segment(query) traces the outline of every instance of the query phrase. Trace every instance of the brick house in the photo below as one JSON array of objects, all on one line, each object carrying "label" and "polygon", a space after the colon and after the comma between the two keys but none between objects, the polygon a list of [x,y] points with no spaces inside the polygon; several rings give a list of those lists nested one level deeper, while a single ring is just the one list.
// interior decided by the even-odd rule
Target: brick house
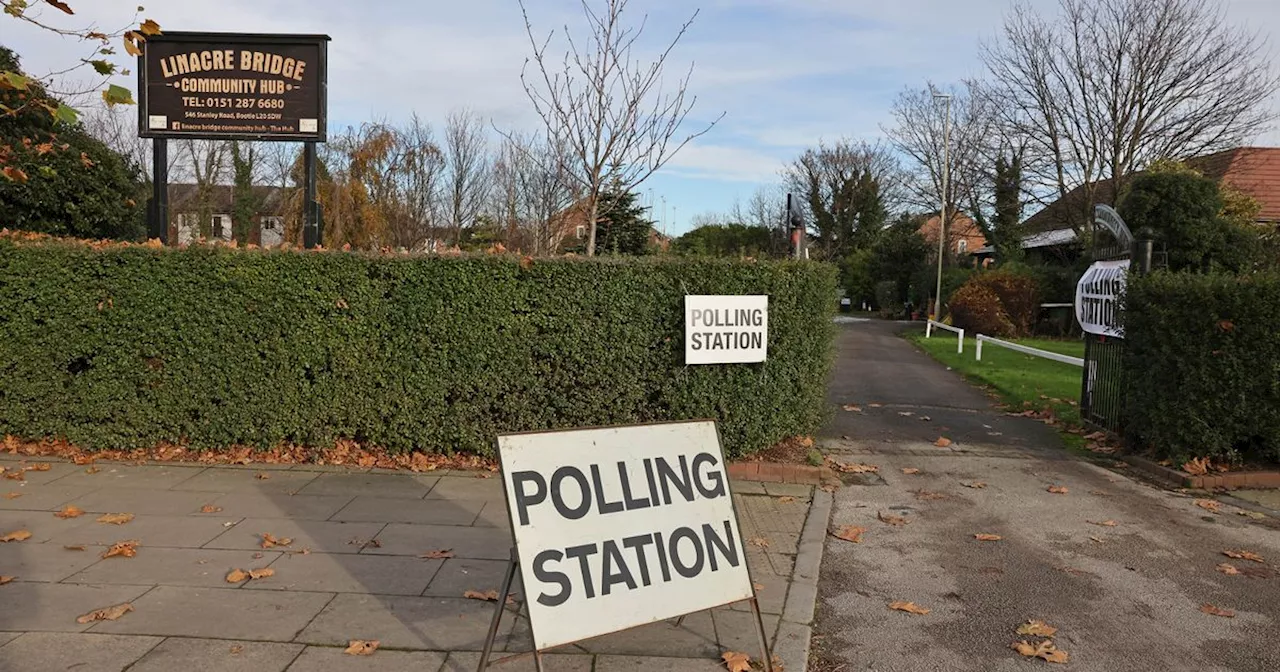
[{"label": "brick house", "polygon": [[[229,242],[233,239],[233,188],[228,185],[214,185],[206,188],[203,195],[199,186],[194,184],[169,184],[169,242],[179,245],[190,244],[203,237],[210,240],[221,240]],[[285,230],[291,190],[277,187],[253,186],[253,192],[259,204],[258,212],[252,217],[247,240],[236,242],[264,247],[278,247],[285,239]]]},{"label": "brick house", "polygon": [[[986,239],[980,228],[975,221],[964,213],[951,213],[946,249],[953,255],[971,255],[986,247],[987,243]],[[920,226],[919,232],[930,245],[931,250],[937,249],[939,224],[941,220],[940,216],[932,216]]]}]

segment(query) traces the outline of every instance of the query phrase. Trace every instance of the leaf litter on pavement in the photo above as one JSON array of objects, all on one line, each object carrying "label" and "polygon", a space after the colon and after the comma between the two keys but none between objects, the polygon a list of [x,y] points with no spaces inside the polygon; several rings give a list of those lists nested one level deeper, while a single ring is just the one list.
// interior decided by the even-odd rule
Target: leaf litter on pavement
[{"label": "leaf litter on pavement", "polygon": [[920,469],[912,467],[902,468],[901,471],[904,475],[916,475],[921,473]]},{"label": "leaf litter on pavement", "polygon": [[1035,637],[1051,637],[1057,632],[1057,628],[1050,626],[1043,621],[1039,620],[1030,620],[1016,628],[1016,634]]},{"label": "leaf litter on pavement", "polygon": [[1230,576],[1239,575],[1240,573],[1239,569],[1229,563],[1222,563],[1216,566],[1216,570],[1222,573]]},{"label": "leaf litter on pavement", "polygon": [[1069,490],[1066,486],[1051,485],[1047,489],[1048,492],[1055,494],[1068,494]]},{"label": "leaf litter on pavement", "polygon": [[750,656],[744,653],[733,651],[729,651],[722,654],[722,659],[727,667],[728,672],[751,672]]},{"label": "leaf litter on pavement", "polygon": [[869,530],[864,527],[845,525],[837,528],[831,531],[832,536],[844,540],[854,543],[862,543],[861,536]]},{"label": "leaf litter on pavement", "polygon": [[122,525],[131,522],[135,516],[131,513],[116,513],[112,514],[105,514],[98,518],[96,522],[104,524],[109,524]]},{"label": "leaf litter on pavement", "polygon": [[269,533],[261,533],[261,548],[266,549],[272,548],[278,546],[285,547],[291,545],[293,542],[293,538],[283,537],[278,538]]},{"label": "leaf litter on pavement", "polygon": [[975,489],[984,489],[988,486],[985,482],[977,481],[972,481],[970,482],[962,482],[961,484],[965,487]]},{"label": "leaf litter on pavement", "polygon": [[61,519],[69,519],[78,517],[86,513],[81,509],[73,505],[69,504],[59,511],[54,513],[54,516]]},{"label": "leaf litter on pavement", "polygon": [[355,655],[366,656],[371,655],[377,650],[380,645],[380,640],[350,640],[349,645],[343,652],[350,655]]},{"label": "leaf litter on pavement", "polygon": [[122,557],[131,558],[136,556],[137,551],[136,549],[139,544],[138,540],[129,540],[125,541],[120,541],[115,543],[106,550],[101,557],[104,559],[114,557]]},{"label": "leaf litter on pavement", "polygon": [[76,622],[81,624],[85,624],[97,621],[106,620],[115,621],[125,614],[135,609],[131,603],[125,603],[92,611],[77,617]]},{"label": "leaf litter on pavement", "polygon": [[17,530],[0,536],[0,543],[15,542],[20,542],[29,539],[32,535],[31,531],[25,530]]},{"label": "leaf litter on pavement", "polygon": [[1052,640],[1045,640],[1037,644],[1032,644],[1026,640],[1022,640],[1010,646],[1022,656],[1040,658],[1050,663],[1063,664],[1068,663],[1069,655],[1065,650],[1058,649]]},{"label": "leaf litter on pavement", "polygon": [[973,535],[977,541],[989,542],[999,541],[1003,538],[1000,535],[981,533]]},{"label": "leaf litter on pavement", "polygon": [[1207,614],[1219,617],[1228,618],[1234,618],[1236,614],[1233,610],[1219,608],[1209,603],[1201,604],[1200,611]]},{"label": "leaf litter on pavement", "polygon": [[1221,513],[1220,509],[1221,505],[1217,500],[1198,499],[1194,501],[1196,506],[1214,513]]},{"label": "leaf litter on pavement", "polygon": [[911,522],[910,520],[905,517],[889,514],[881,511],[876,514],[879,520],[889,525],[899,527],[904,526]]},{"label": "leaf litter on pavement", "polygon": [[1256,553],[1244,550],[1227,550],[1222,552],[1225,556],[1235,559],[1240,559],[1247,560],[1259,563],[1264,563],[1265,561],[1263,557]]},{"label": "leaf litter on pavement", "polygon": [[917,605],[913,602],[905,601],[895,601],[888,604],[889,609],[901,611],[915,615],[926,615],[932,611],[928,608]]},{"label": "leaf litter on pavement", "polygon": [[439,549],[437,550],[432,550],[420,555],[419,557],[425,559],[444,559],[453,558],[454,554],[452,549]]}]

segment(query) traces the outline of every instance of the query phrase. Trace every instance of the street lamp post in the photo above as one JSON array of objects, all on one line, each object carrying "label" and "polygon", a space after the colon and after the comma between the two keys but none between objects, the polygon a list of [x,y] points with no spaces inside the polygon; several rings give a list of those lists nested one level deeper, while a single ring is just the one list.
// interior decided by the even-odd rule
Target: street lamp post
[{"label": "street lamp post", "polygon": [[934,319],[940,321],[942,317],[941,310],[941,294],[943,259],[945,251],[945,233],[947,221],[947,216],[949,185],[949,158],[951,95],[934,91],[933,99],[945,99],[944,148],[942,171],[941,208],[940,212],[938,238],[939,242],[937,279],[935,299]]}]

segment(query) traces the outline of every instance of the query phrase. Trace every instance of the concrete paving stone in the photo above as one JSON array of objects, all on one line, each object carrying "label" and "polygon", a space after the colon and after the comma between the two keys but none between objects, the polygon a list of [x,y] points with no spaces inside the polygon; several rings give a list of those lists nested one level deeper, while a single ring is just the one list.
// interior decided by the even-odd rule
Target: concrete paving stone
[{"label": "concrete paving stone", "polygon": [[354,500],[330,519],[335,521],[404,523],[469,526],[475,521],[485,504],[485,500],[448,500],[442,499],[414,500],[380,497],[357,496]]},{"label": "concrete paving stone", "polygon": [[283,672],[305,647],[297,644],[182,638],[172,637],[164,640],[130,668],[128,672],[172,672],[179,670],[186,672]]},{"label": "concrete paving stone", "polygon": [[792,584],[787,599],[783,612],[783,618],[793,623],[809,624],[813,622],[818,590],[817,583],[797,582]]},{"label": "concrete paving stone", "polygon": [[0,479],[1,487],[22,483],[30,485],[38,485],[47,484],[86,468],[72,463],[36,458],[29,458],[16,464],[12,463],[5,463],[8,471],[16,471],[35,464],[49,464],[51,469],[44,471],[25,470],[21,481],[7,479]]},{"label": "concrete paving stone", "polygon": [[[197,519],[185,516],[149,515],[136,515],[132,521],[122,525],[106,524],[95,522],[101,514],[93,513],[74,519],[81,523],[73,528],[62,531],[52,537],[51,542],[66,545],[88,544],[109,545],[122,540],[138,540],[141,547],[198,548],[222,534],[228,529],[224,524],[237,519],[215,518]],[[132,513],[128,510],[119,510],[112,513]]]},{"label": "concrete paving stone", "polygon": [[502,479],[498,474],[492,474],[490,478],[477,478],[473,476],[457,476],[441,479],[426,497],[432,499],[471,500],[475,499],[492,500],[502,502],[505,498]]},{"label": "concrete paving stone", "polygon": [[714,658],[676,658],[645,656],[602,655],[597,658],[595,672],[650,672],[656,670],[662,670],[668,672],[723,672],[724,667],[717,654]]},{"label": "concrete paving stone", "polygon": [[1232,495],[1239,498],[1270,509],[1280,511],[1280,490],[1239,490],[1232,492]]},{"label": "concrete paving stone", "polygon": [[[305,629],[295,640],[302,643],[327,646],[346,646],[351,639],[378,639],[384,648],[441,651],[478,651],[482,648],[495,607],[495,603],[459,598],[381,596],[339,594]],[[499,630],[499,641],[511,630],[513,619],[504,618]]]},{"label": "concrete paving stone", "polygon": [[245,589],[381,594],[386,595],[421,595],[445,561],[396,556],[370,556],[343,554],[310,553],[305,555],[290,554],[270,565],[276,572],[275,576],[259,581],[249,581]]},{"label": "concrete paving stone", "polygon": [[[225,580],[227,573],[236,568],[247,570],[270,566],[282,554],[271,551],[262,551],[262,558],[254,558],[255,553],[248,551],[230,551],[203,549],[151,548],[140,546],[134,558],[107,558],[67,579],[66,583],[80,583],[122,585],[153,585],[231,587]],[[272,577],[262,581],[275,581]]]},{"label": "concrete paving stone", "polygon": [[134,488],[109,488],[95,491],[73,501],[75,505],[88,512],[100,513],[117,512],[129,512],[137,514],[158,515],[184,515],[196,512],[212,498],[206,493]]},{"label": "concrete paving stone", "polygon": [[[347,473],[351,474],[364,473],[370,473],[372,469],[349,465],[302,463],[300,463],[292,466],[293,470],[308,471],[319,473]],[[434,475],[439,475],[439,472],[430,472]]]},{"label": "concrete paving stone", "polygon": [[776,552],[770,552],[765,554],[773,568],[775,574],[789,577],[793,574],[795,565],[795,556]]},{"label": "concrete paving stone", "polygon": [[307,548],[310,552],[356,554],[385,527],[382,523],[352,523],[294,520],[283,518],[252,518],[243,520],[220,536],[205,544],[204,548],[231,549],[261,549],[262,534],[268,533],[277,538],[289,538],[293,540],[284,550],[297,552]]},{"label": "concrete paving stone", "polygon": [[808,485],[781,483],[765,483],[764,488],[766,493],[773,497],[789,496],[806,500],[812,496],[813,487]]},{"label": "concrete paving stone", "polygon": [[83,551],[68,551],[59,544],[6,543],[0,545],[0,575],[13,576],[22,581],[57,582],[71,576],[98,561],[105,547],[88,547]]},{"label": "concrete paving stone", "polygon": [[363,554],[418,555],[432,550],[451,549],[457,558],[504,560],[508,559],[513,542],[510,532],[500,528],[439,525],[420,525],[393,523],[388,525],[378,534],[377,540],[382,543],[380,547],[365,547]]},{"label": "concrete paving stone", "polygon": [[[712,610],[712,616],[715,622],[715,631],[721,651],[727,650],[748,653],[754,658],[758,658],[760,654],[759,637],[754,613],[722,609]],[[772,614],[761,614],[766,636],[772,642],[778,627],[779,616]]]},{"label": "concrete paving stone", "polygon": [[[589,654],[560,654],[551,653],[542,655],[543,669],[547,672],[592,672],[593,656]],[[466,652],[451,652],[441,672],[474,672],[478,669],[480,653]],[[501,663],[493,668],[497,672],[535,672],[536,668],[532,655],[520,659]],[[515,653],[496,653],[491,656],[490,662],[508,655],[515,655]],[[658,672],[656,668],[650,672]]]},{"label": "concrete paving stone", "polygon": [[133,602],[135,610],[118,620],[98,622],[93,631],[120,634],[141,634],[264,641],[290,641],[334,596],[326,593],[294,593],[274,591],[250,591],[231,588],[207,588],[159,586]]},{"label": "concrete paving stone", "polygon": [[344,653],[342,648],[332,647],[307,647],[299,657],[288,668],[288,672],[437,672],[444,664],[448,653],[441,652],[397,651],[380,649],[370,656],[353,656]]},{"label": "concrete paving stone", "polygon": [[95,464],[96,472],[88,473],[89,466],[81,466],[56,481],[58,486],[109,488],[122,487],[144,489],[169,489],[201,474],[206,469],[201,465],[144,465],[122,464]]},{"label": "concrete paving stone", "polygon": [[10,632],[0,632],[0,647],[2,647],[6,644],[19,636],[24,633]]},{"label": "concrete paving stone", "polygon": [[473,522],[473,526],[482,527],[495,527],[507,530],[511,529],[510,517],[504,501],[487,500],[477,519]]},{"label": "concrete paving stone", "polygon": [[[770,614],[783,614],[784,608],[790,583],[786,577],[777,576],[771,573],[765,574],[758,573],[753,570],[752,575],[753,580],[756,585],[757,599],[762,612]],[[727,608],[739,611],[750,611],[750,603],[746,601],[740,601],[727,606]]]},{"label": "concrete paving stone", "polygon": [[[641,656],[659,652],[673,656],[696,658],[708,657],[717,660],[722,652],[717,643],[711,614],[705,611],[687,615],[679,627],[676,619],[649,624],[579,642],[577,646],[590,653]],[[529,641],[517,639],[518,635],[512,635],[512,641]],[[522,619],[521,626],[527,625],[527,620]]]},{"label": "concrete paving stone", "polygon": [[312,472],[291,470],[287,471],[260,471],[211,468],[187,480],[173,486],[172,490],[223,493],[258,493],[270,495],[280,493],[291,493],[299,491],[305,486],[317,478],[319,474]]},{"label": "concrete paving stone", "polygon": [[812,631],[809,626],[784,621],[779,624],[779,628],[771,649],[772,654],[780,660],[784,670],[803,671],[806,667],[809,657]]},{"label": "concrete paving stone", "polygon": [[[55,485],[28,485],[0,480],[0,511],[17,510],[40,511],[55,511],[61,509],[65,504],[95,491],[95,487],[74,487]],[[19,493],[19,497],[11,499],[4,497],[9,493]]]},{"label": "concrete paving stone", "polygon": [[276,493],[272,494],[255,492],[232,492],[210,500],[210,504],[224,509],[219,514],[191,514],[197,516],[207,516],[214,515],[235,518],[284,518],[321,521],[326,520],[353,500],[353,496],[326,496]]},{"label": "concrete paving stone", "polygon": [[26,530],[32,533],[31,537],[21,542],[6,542],[6,545],[21,545],[41,543],[61,534],[79,527],[83,522],[83,518],[62,519],[55,517],[50,511],[0,511],[0,535],[20,530]]},{"label": "concrete paving stone", "polygon": [[272,472],[279,471],[290,471],[298,468],[299,465],[288,463],[277,463],[251,462],[247,464],[223,464],[213,465],[209,468],[233,470],[268,471]]},{"label": "concrete paving stone", "polygon": [[120,672],[161,642],[160,637],[119,636],[78,633],[31,632],[25,634],[0,648],[0,670],[7,672],[45,672],[68,670],[76,672]]},{"label": "concrete paving stone", "polygon": [[749,481],[731,480],[731,491],[736,495],[762,495],[766,494],[764,483],[756,481]]},{"label": "concrete paving stone", "polygon": [[29,631],[79,632],[88,629],[90,625],[77,623],[75,618],[94,610],[134,600],[151,589],[147,586],[93,585],[75,585],[51,583],[28,583],[16,581],[2,587],[4,608],[0,608],[0,631],[24,632]]},{"label": "concrete paving stone", "polygon": [[300,494],[331,495],[372,496],[386,498],[397,498],[420,499],[428,493],[439,480],[438,476],[417,474],[406,472],[401,474],[341,473],[321,474],[300,490]]},{"label": "concrete paving stone", "polygon": [[[461,559],[456,558],[445,561],[423,594],[427,596],[446,597],[462,597],[467,590],[487,591],[492,590],[500,590],[509,564],[505,561]],[[522,594],[518,572],[512,587],[512,593]]]}]

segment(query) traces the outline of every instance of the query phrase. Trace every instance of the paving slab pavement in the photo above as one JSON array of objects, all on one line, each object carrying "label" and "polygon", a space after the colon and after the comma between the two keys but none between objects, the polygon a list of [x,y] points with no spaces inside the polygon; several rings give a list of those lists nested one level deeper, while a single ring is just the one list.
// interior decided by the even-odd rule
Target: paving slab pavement
[{"label": "paving slab pavement", "polygon": [[[0,575],[17,577],[0,590],[0,672],[61,669],[145,672],[157,671],[474,670],[495,604],[463,598],[463,592],[499,589],[512,541],[500,480],[465,472],[411,473],[298,465],[194,465],[99,463],[96,467],[0,454],[5,466],[51,462],[49,471],[30,471],[27,481],[0,484],[0,534],[24,528],[34,533],[28,541],[0,543]],[[737,507],[767,631],[791,672],[805,669],[823,530],[832,505],[831,495],[797,484],[733,483]],[[546,656],[548,670],[721,670],[720,653],[736,649],[759,658],[754,619],[743,603],[566,646]],[[528,620],[518,604],[505,610],[497,649],[517,654],[530,648]],[[135,609],[114,621],[76,623],[80,614],[130,601]],[[382,648],[370,657],[342,654],[350,639],[379,639]],[[224,579],[231,569],[272,568],[271,577],[230,584]],[[112,543],[137,540],[135,557],[101,557]],[[102,513],[134,513],[124,526],[96,522]],[[86,514],[63,520],[52,515],[69,503]],[[532,669],[531,657],[504,664],[506,670]],[[422,558],[428,551],[449,549],[453,556],[442,559]],[[264,534],[279,542],[264,548]]]}]

